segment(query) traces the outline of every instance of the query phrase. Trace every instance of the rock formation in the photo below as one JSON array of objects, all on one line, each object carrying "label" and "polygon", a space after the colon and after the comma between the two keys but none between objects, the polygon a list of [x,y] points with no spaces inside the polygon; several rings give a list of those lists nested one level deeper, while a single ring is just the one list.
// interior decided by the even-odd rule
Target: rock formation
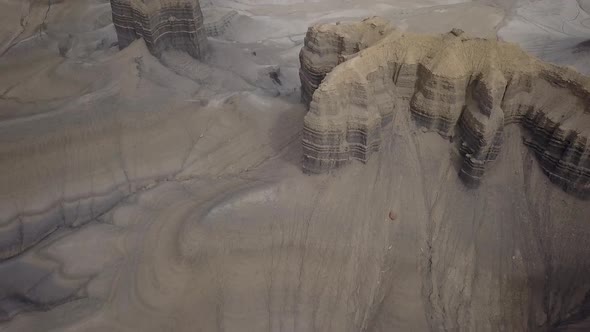
[{"label": "rock formation", "polygon": [[158,57],[164,49],[174,49],[186,51],[195,58],[200,59],[204,56],[207,48],[206,35],[203,25],[203,17],[198,0],[111,0],[112,13],[120,48],[124,48],[138,38],[144,39],[150,52]]},{"label": "rock formation", "polygon": [[300,76],[302,88],[302,98],[305,103],[309,105],[313,93],[318,87],[328,73],[332,71],[334,67],[347,60],[351,56],[381,40],[381,39],[390,34],[393,30],[388,21],[377,17],[374,17],[357,23],[339,24],[341,23],[321,25],[316,26],[309,29],[305,39],[305,45],[300,54],[300,59],[301,65]]},{"label": "rock formation", "polygon": [[210,9],[203,11],[205,15],[204,26],[207,36],[212,37],[217,37],[223,35],[228,27],[231,25],[231,21],[238,15],[238,12],[234,10],[224,11],[217,9]]},{"label": "rock formation", "polygon": [[478,184],[490,162],[495,159],[502,144],[504,126],[518,123],[523,129],[524,143],[534,151],[544,172],[565,190],[583,197],[590,197],[590,151],[588,139],[590,135],[590,79],[572,70],[545,63],[527,54],[515,45],[494,40],[469,38],[456,29],[443,36],[416,35],[397,31],[378,18],[371,18],[360,23],[319,25],[309,28],[301,55],[302,100],[309,105],[303,136],[304,170],[315,173],[326,171],[355,159],[366,162],[372,153],[380,148],[383,132],[395,113],[409,110],[415,122],[426,130],[435,131],[451,140],[456,136],[462,160],[459,176],[468,184]]}]

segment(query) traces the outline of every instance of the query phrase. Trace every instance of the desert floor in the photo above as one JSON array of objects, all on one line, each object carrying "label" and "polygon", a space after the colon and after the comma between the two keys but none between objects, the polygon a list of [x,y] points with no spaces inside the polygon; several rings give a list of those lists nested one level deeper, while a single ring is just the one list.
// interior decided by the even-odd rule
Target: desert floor
[{"label": "desert floor", "polygon": [[[299,100],[299,54],[308,25],[320,22],[346,21],[376,15],[391,19],[400,30],[440,34],[457,27],[471,35],[514,42],[539,58],[590,74],[590,0],[503,0],[491,1],[431,0],[210,0],[201,2],[205,15],[232,10],[239,12],[223,35],[209,39],[210,55],[201,63],[182,53],[169,51],[159,59],[152,57],[141,40],[121,51],[117,48],[109,0],[0,0],[0,250],[24,252],[0,262],[0,331],[486,331],[567,328],[584,322],[569,320],[590,288],[589,203],[568,195],[550,183],[522,142],[518,127],[508,127],[505,147],[481,187],[468,190],[457,177],[457,151],[437,134],[420,132],[409,119],[409,114],[397,114],[382,151],[364,165],[357,162],[330,174],[309,176],[301,172],[300,137],[305,109]],[[269,78],[269,72],[279,70],[281,85]],[[387,217],[394,210],[396,221]]]}]

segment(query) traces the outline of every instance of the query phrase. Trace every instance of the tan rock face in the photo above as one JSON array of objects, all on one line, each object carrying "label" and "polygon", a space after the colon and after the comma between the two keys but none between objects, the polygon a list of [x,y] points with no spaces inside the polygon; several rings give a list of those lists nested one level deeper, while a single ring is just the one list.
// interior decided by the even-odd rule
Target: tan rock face
[{"label": "tan rock face", "polygon": [[456,31],[440,36],[416,35],[396,31],[382,20],[373,17],[360,23],[320,25],[309,29],[301,55],[302,100],[309,103],[309,112],[305,118],[303,142],[304,156],[303,169],[315,173],[327,171],[355,159],[366,162],[372,153],[379,150],[383,131],[387,129],[396,112],[410,112],[415,123],[426,131],[434,131],[456,143],[463,160],[458,175],[468,184],[479,184],[489,163],[495,159],[502,145],[505,125],[516,124],[522,127],[523,142],[534,151],[544,172],[565,190],[583,197],[590,197],[590,163],[588,141],[590,134],[590,79],[570,69],[554,66],[530,56],[515,45],[491,40],[470,38]]},{"label": "tan rock face", "polygon": [[393,28],[388,21],[377,17],[373,17],[356,23],[339,24],[341,23],[332,24],[318,25],[310,28],[305,39],[305,45],[300,54],[300,60],[301,64],[300,75],[302,86],[302,100],[309,105],[312,95],[324,78],[326,74],[332,71],[334,67],[347,60],[351,56],[368,47],[374,44],[392,32]]},{"label": "tan rock face", "polygon": [[175,49],[185,51],[197,59],[201,59],[206,52],[207,47],[206,34],[203,24],[203,17],[198,0],[110,0],[113,14],[113,20],[117,33],[120,49],[124,48],[138,38],[143,38],[151,53],[157,56],[165,49]]}]

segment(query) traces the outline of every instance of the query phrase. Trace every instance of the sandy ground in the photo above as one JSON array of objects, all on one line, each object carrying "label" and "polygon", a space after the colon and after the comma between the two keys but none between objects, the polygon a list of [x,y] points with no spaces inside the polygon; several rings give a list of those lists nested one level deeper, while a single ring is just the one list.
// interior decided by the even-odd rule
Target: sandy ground
[{"label": "sandy ground", "polygon": [[[513,41],[538,57],[589,73],[590,2],[569,0],[455,1],[441,0],[397,1],[209,0],[202,5],[239,12],[224,35],[209,39],[211,54],[201,63],[180,52],[167,52],[160,60],[151,56],[141,40],[119,52],[110,18],[110,4],[104,0],[25,1],[0,0],[0,241],[5,249],[26,251],[0,264],[0,331],[352,331],[525,330],[531,327],[565,326],[584,298],[590,253],[588,246],[590,205],[567,195],[547,181],[514,127],[506,132],[506,147],[480,189],[467,190],[456,176],[456,152],[440,136],[419,132],[401,111],[382,152],[365,166],[358,163],[329,175],[307,176],[300,172],[300,136],[305,109],[299,102],[298,54],[308,25],[319,22],[344,21],[378,14],[391,20],[402,30],[439,34],[457,26],[472,35]],[[281,86],[269,78],[268,72],[280,68]],[[23,238],[27,248],[10,247],[12,238]],[[387,217],[391,210],[399,216],[393,221]]]},{"label": "sandy ground", "polygon": [[524,49],[540,58],[557,64],[573,66],[579,71],[585,74],[590,74],[590,60],[588,56],[590,51],[590,43],[588,43],[588,30],[590,26],[590,2],[586,0],[572,1],[558,0],[554,1],[524,2],[516,7],[511,17],[501,29],[498,34],[504,40],[520,44]]}]

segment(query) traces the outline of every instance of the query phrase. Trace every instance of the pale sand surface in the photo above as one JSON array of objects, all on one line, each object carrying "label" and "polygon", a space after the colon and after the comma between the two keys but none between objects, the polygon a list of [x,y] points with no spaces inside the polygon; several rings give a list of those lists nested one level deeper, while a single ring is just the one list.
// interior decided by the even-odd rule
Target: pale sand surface
[{"label": "pale sand surface", "polygon": [[[479,189],[466,189],[456,175],[457,156],[447,141],[432,133],[421,133],[400,113],[381,152],[366,165],[356,163],[326,176],[302,175],[300,137],[305,109],[299,102],[298,54],[309,24],[351,20],[378,14],[391,20],[402,30],[425,33],[444,33],[457,26],[472,35],[513,41],[542,59],[590,73],[590,17],[588,1],[559,0],[465,1],[423,0],[382,1],[210,0],[201,5],[237,10],[238,14],[224,35],[209,39],[211,53],[203,64],[179,52],[169,52],[156,60],[141,41],[119,52],[108,0],[27,1],[0,0],[0,244],[2,252],[23,252],[0,263],[0,331],[466,331],[546,329],[550,325],[566,326],[565,313],[578,308],[588,288],[590,203],[570,196],[551,184],[523,144],[517,127],[508,127],[503,150]],[[267,74],[279,67],[282,85],[275,84]],[[392,222],[387,216],[392,210],[399,216]]]}]

